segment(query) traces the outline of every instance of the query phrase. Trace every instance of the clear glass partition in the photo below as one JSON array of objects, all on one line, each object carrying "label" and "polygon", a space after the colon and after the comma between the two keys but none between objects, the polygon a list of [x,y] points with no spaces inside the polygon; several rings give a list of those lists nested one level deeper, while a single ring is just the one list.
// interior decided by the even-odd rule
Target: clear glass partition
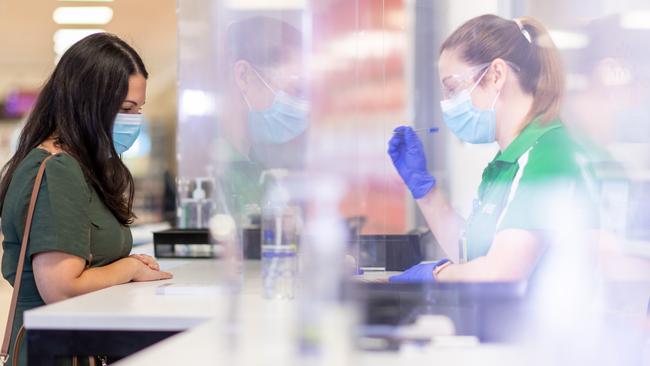
[{"label": "clear glass partition", "polygon": [[[569,318],[590,302],[599,306],[570,333],[591,345],[607,343],[606,311],[625,312],[627,318],[644,319],[648,298],[649,214],[648,188],[650,112],[648,100],[648,54],[644,43],[649,31],[645,21],[650,8],[639,2],[579,1],[567,8],[563,2],[501,1],[482,2],[405,0],[235,1],[179,0],[179,27],[178,226],[210,228],[214,238],[228,244],[222,253],[234,260],[230,279],[241,284],[241,259],[260,260],[259,276],[242,281],[260,281],[264,300],[288,302],[297,308],[291,321],[300,329],[325,329],[315,319],[325,314],[321,307],[334,302],[345,315],[334,330],[355,336],[327,344],[339,350],[330,356],[349,363],[349,342],[364,348],[374,339],[397,341],[385,328],[415,327],[432,320],[436,336],[463,335],[477,342],[534,341],[533,354],[558,345],[538,338],[558,335],[576,319]],[[487,12],[510,18],[531,14],[548,27],[565,63],[567,87],[562,120],[585,148],[584,165],[599,177],[593,191],[601,205],[601,225],[590,242],[557,251],[563,259],[532,301],[526,295],[527,284],[460,284],[456,287],[393,289],[358,283],[385,282],[390,270],[405,270],[409,259],[398,259],[391,240],[400,241],[399,257],[412,250],[417,261],[446,258],[386,153],[388,141],[399,124],[422,128],[439,127],[439,132],[422,138],[427,153],[428,169],[436,175],[440,188],[449,194],[451,206],[467,217],[484,168],[497,151],[496,146],[472,146],[460,142],[443,124],[439,106],[441,95],[436,66],[441,42],[464,21]],[[603,357],[609,357],[638,339],[642,325],[615,317],[618,335],[629,330],[627,342],[614,341],[613,350],[603,349]],[[301,352],[317,347],[300,330],[293,345]],[[342,280],[366,270],[364,278],[347,288]],[[587,291],[562,291],[569,277],[580,290],[597,283]],[[383,314],[381,304],[392,303],[394,314]],[[342,299],[355,300],[355,306],[347,307]],[[514,320],[505,315],[521,315]]]}]

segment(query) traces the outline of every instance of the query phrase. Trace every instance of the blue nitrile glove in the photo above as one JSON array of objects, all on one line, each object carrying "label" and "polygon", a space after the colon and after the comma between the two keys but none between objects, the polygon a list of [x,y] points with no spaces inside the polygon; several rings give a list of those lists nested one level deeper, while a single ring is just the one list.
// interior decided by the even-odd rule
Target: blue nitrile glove
[{"label": "blue nitrile glove", "polygon": [[429,282],[431,283],[435,282],[435,278],[433,274],[434,269],[438,266],[450,261],[447,259],[442,259],[442,260],[431,262],[423,262],[411,267],[404,272],[400,274],[389,277],[389,282],[394,283],[425,283]]},{"label": "blue nitrile glove", "polygon": [[394,135],[389,142],[389,147],[388,152],[396,169],[416,200],[423,197],[435,186],[435,178],[428,173],[426,159],[421,141],[411,127],[401,126],[394,130]]}]

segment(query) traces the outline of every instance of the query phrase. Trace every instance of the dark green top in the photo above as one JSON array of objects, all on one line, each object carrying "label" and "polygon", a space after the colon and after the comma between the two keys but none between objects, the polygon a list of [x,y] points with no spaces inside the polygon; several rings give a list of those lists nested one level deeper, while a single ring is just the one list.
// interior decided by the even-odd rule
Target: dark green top
[{"label": "dark green top", "polygon": [[472,212],[466,224],[462,245],[466,247],[468,261],[487,254],[497,233],[505,229],[520,229],[545,232],[554,231],[560,226],[567,224],[566,219],[571,220],[571,225],[584,225],[589,228],[597,224],[597,207],[595,203],[595,189],[593,177],[586,156],[578,145],[570,136],[563,124],[557,120],[543,125],[536,119],[525,128],[505,150],[499,152],[485,169]]},{"label": "dark green top", "polygon": [[[14,335],[23,322],[22,316],[24,311],[43,305],[44,301],[39,294],[34,278],[31,259],[35,254],[53,251],[64,252],[84,259],[93,267],[104,266],[130,254],[132,246],[132,236],[129,228],[120,224],[87,181],[78,162],[68,154],[62,153],[56,155],[48,161],[36,205],[25,264],[14,326]],[[4,236],[3,246],[2,269],[3,277],[13,285],[27,212],[32,189],[39,168],[43,160],[50,154],[46,151],[38,148],[31,151],[19,165],[12,178],[3,206],[1,223]]]}]

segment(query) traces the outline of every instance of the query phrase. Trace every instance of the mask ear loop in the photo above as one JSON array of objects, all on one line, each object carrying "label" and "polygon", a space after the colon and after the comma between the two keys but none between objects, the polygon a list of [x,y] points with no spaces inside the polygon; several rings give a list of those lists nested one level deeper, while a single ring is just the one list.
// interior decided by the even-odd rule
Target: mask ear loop
[{"label": "mask ear loop", "polygon": [[247,106],[250,111],[252,111],[252,107],[248,99],[244,93],[240,90],[240,93]]},{"label": "mask ear loop", "polygon": [[[476,87],[486,75],[489,69],[489,65],[484,72],[483,72],[479,78],[475,83],[470,90],[470,95]],[[494,110],[494,108],[498,99],[499,95],[500,97],[501,90],[498,90],[497,94],[491,105],[491,110]]]},{"label": "mask ear loop", "polygon": [[250,67],[253,71],[266,87],[275,95],[278,93],[262,78],[262,77],[254,67]]},{"label": "mask ear loop", "polygon": [[[274,89],[264,80],[254,67],[250,66],[251,69],[264,85],[275,95],[276,95],[276,93]],[[250,102],[244,93],[240,91],[241,94],[249,110],[251,111],[253,110],[252,106]]]},{"label": "mask ear loop", "polygon": [[471,94],[473,91],[479,84],[485,76],[487,73],[489,69],[489,65],[488,65],[485,70],[481,75],[477,81],[476,81],[472,87],[469,92]]},{"label": "mask ear loop", "polygon": [[498,90],[497,94],[491,106],[491,110],[494,110],[495,108],[496,103],[500,95],[501,91],[502,90]]}]

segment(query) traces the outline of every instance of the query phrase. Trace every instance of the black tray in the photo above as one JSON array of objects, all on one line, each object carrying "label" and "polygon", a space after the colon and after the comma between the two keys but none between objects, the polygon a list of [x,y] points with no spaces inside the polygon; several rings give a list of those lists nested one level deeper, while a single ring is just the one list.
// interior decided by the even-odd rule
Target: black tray
[{"label": "black tray", "polygon": [[383,234],[377,235],[359,235],[350,239],[350,253],[357,261],[358,266],[362,268],[374,267],[379,269],[383,268],[387,271],[403,271],[422,261],[423,258],[420,247],[420,235],[414,234],[401,235]]},{"label": "black tray", "polygon": [[154,249],[155,256],[158,258],[215,258],[215,243],[211,237],[208,229],[181,229],[175,228],[153,233]]}]

